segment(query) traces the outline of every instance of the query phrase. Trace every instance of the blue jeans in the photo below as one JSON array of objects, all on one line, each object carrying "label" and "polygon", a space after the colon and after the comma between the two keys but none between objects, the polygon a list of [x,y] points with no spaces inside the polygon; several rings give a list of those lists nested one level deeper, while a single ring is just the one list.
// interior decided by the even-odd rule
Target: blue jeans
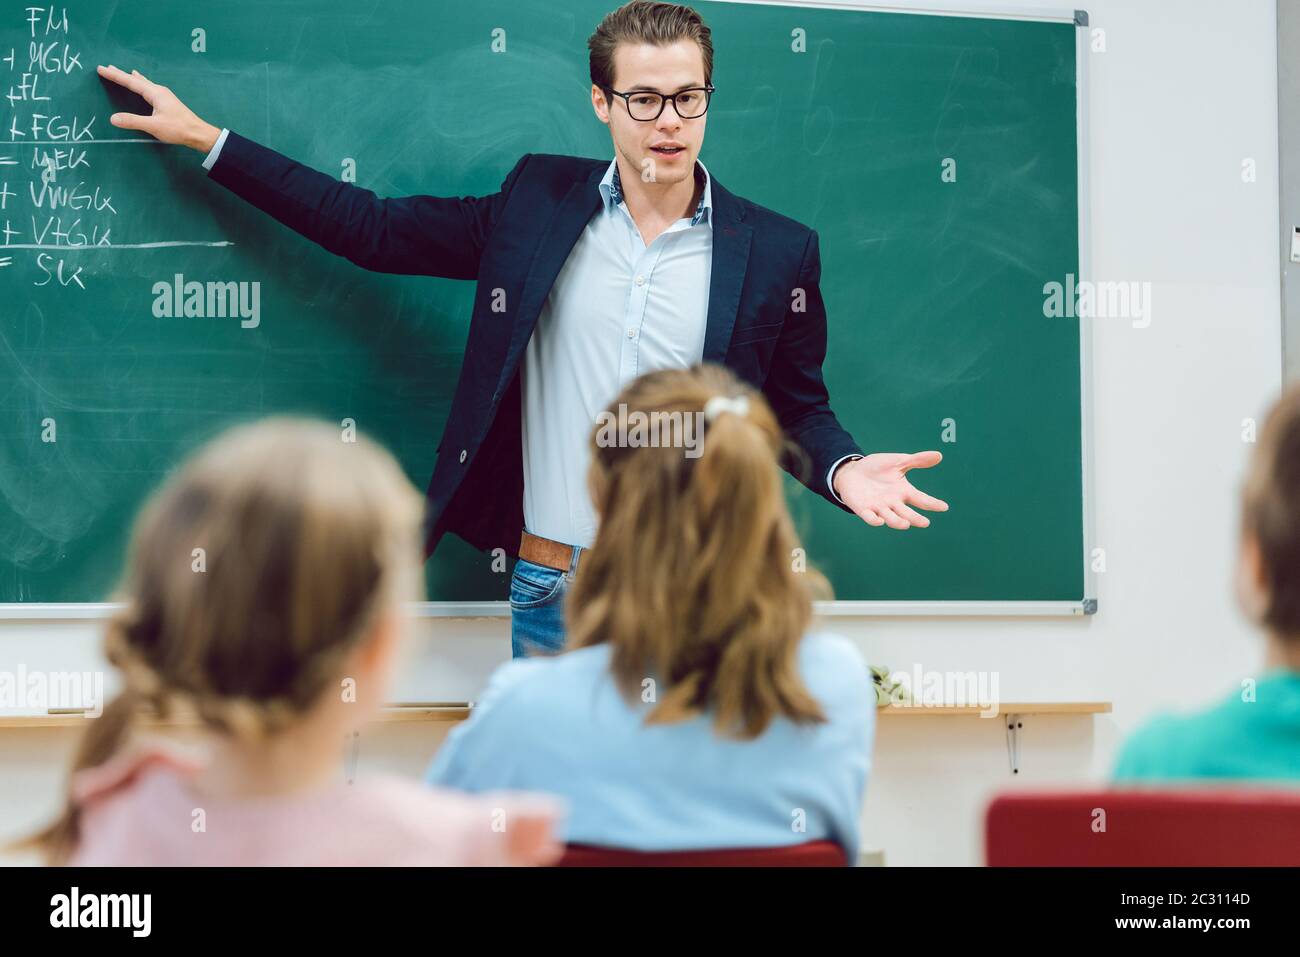
[{"label": "blue jeans", "polygon": [[[519,558],[513,572],[510,589],[512,652],[514,658],[538,655],[555,654],[562,650],[565,643],[564,598],[572,580],[573,567],[566,573]],[[576,552],[573,563],[577,562]]]}]

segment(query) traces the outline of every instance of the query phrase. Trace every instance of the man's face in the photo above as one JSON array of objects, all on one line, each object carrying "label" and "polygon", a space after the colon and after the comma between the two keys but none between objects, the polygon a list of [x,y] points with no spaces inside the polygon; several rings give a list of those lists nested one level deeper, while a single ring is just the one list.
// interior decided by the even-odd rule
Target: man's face
[{"label": "man's face", "polygon": [[[704,138],[707,114],[690,120],[679,117],[674,104],[665,102],[657,121],[639,121],[632,118],[622,97],[613,96],[607,101],[602,91],[592,86],[593,105],[598,116],[609,125],[615,149],[645,179],[669,185],[691,177]],[[620,44],[615,48],[613,88],[621,92],[647,91],[668,94],[705,85],[703,55],[697,43],[687,38],[666,46],[643,44]]]}]

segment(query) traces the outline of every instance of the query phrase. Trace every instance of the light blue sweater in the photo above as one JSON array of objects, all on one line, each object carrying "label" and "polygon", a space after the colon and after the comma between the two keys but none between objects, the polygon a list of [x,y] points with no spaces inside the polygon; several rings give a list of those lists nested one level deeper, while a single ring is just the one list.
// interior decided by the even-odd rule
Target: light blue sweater
[{"label": "light blue sweater", "polygon": [[451,732],[427,773],[429,783],[474,792],[503,789],[540,791],[562,796],[569,805],[563,836],[566,841],[641,850],[665,850],[792,845],[826,837],[842,844],[853,864],[860,841],[859,820],[869,768],[875,723],[875,695],[869,673],[856,649],[845,638],[814,632],[801,641],[798,656],[803,680],[829,719],[823,724],[798,726],[783,718],[774,721],[758,739],[746,742],[718,737],[706,715],[679,724],[647,726],[642,722],[651,705],[628,705],[618,692],[608,669],[609,646],[590,647],[553,657],[515,660],[497,669],[471,718]]}]

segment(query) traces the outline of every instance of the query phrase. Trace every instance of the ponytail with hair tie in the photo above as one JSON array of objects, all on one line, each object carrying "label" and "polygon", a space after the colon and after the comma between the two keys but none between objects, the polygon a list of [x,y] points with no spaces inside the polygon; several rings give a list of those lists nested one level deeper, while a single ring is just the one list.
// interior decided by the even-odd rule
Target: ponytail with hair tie
[{"label": "ponytail with hair tie", "polygon": [[715,395],[706,401],[703,410],[704,417],[706,422],[711,422],[724,412],[730,412],[743,417],[749,412],[749,401],[747,396],[743,395],[735,396]]},{"label": "ponytail with hair tie", "polygon": [[682,450],[676,442],[608,443],[601,423],[591,431],[589,485],[599,519],[598,533],[564,602],[569,647],[609,646],[609,671],[628,703],[639,708],[645,676],[656,676],[656,699],[643,718],[647,724],[669,724],[706,715],[719,736],[753,741],[777,718],[804,725],[826,721],[824,710],[801,678],[797,650],[813,619],[813,599],[832,595],[824,575],[795,560],[801,548],[786,502],[780,469],[790,448],[779,419],[761,391],[722,366],[707,363],[688,369],[657,369],[636,378],[609,403],[610,414],[625,407],[649,419],[682,416],[702,426],[702,447]]}]

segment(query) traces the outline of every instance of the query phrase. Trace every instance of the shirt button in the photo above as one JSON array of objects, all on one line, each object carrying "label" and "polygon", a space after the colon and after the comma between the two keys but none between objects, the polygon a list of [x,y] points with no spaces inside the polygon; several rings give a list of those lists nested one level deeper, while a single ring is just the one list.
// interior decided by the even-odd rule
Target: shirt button
[{"label": "shirt button", "polygon": [[643,285],[645,281],[644,276],[637,276],[635,281],[638,286]]},{"label": "shirt button", "polygon": [[635,328],[629,328],[627,332],[627,337],[630,339],[635,338]]},{"label": "shirt button", "polygon": [[467,457],[467,450],[462,449],[459,456],[459,460],[462,464],[466,461]]}]

